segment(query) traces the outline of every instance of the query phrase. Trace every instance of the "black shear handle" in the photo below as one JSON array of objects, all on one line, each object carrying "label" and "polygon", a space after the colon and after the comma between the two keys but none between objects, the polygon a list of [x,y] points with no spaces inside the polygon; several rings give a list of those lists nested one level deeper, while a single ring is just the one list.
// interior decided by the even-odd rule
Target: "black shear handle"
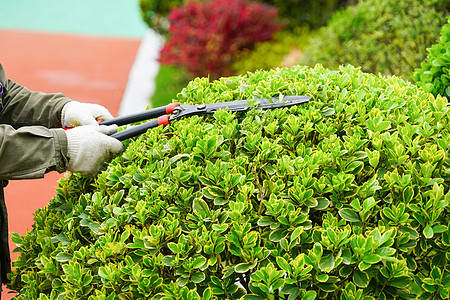
[{"label": "black shear handle", "polygon": [[161,116],[172,113],[175,107],[180,106],[180,103],[173,103],[166,106],[156,108],[145,111],[138,113],[120,117],[114,118],[106,121],[102,121],[99,125],[111,125],[115,124],[120,126],[137,122],[158,117]]},{"label": "black shear handle", "polygon": [[[137,136],[146,132],[148,129],[163,125],[168,125],[169,123],[169,115],[165,115],[158,118],[142,124],[134,126],[130,128],[116,133],[111,135],[111,137],[118,139],[119,141],[123,141],[130,138]],[[112,123],[115,124],[117,123]]]}]

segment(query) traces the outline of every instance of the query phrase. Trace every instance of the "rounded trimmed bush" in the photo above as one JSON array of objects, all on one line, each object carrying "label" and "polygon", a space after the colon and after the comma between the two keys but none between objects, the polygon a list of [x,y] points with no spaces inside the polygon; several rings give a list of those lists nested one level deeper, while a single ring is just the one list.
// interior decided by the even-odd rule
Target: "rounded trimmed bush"
[{"label": "rounded trimmed bush", "polygon": [[20,293],[18,299],[376,299],[449,298],[450,236],[449,192],[450,176],[450,114],[447,98],[432,95],[397,77],[379,77],[348,66],[332,71],[319,66],[312,69],[300,66],[225,78],[211,82],[206,78],[196,78],[177,96],[180,103],[203,103],[297,94],[312,96],[310,103],[289,108],[265,111],[254,109],[245,113],[217,112],[212,116],[197,116],[181,119],[164,128],[156,128],[126,144],[126,149],[95,180],[75,174],[61,181],[55,197],[48,206],[36,212],[34,228],[24,236],[12,235],[20,256],[15,262],[10,287]]}]

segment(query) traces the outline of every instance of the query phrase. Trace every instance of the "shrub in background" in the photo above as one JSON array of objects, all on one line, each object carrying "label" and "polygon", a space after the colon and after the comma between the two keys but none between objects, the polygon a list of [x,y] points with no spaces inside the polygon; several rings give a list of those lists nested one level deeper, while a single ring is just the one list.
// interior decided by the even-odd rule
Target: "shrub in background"
[{"label": "shrub in background", "polygon": [[428,49],[428,55],[425,61],[421,63],[421,68],[416,69],[413,77],[416,84],[424,88],[427,92],[431,92],[435,96],[439,94],[450,98],[450,17],[447,24],[442,29],[439,41]]},{"label": "shrub in background", "polygon": [[266,42],[262,42],[256,43],[253,50],[245,49],[236,53],[234,60],[233,67],[237,74],[245,74],[246,72],[260,70],[265,70],[288,65],[283,65],[287,56],[293,53],[298,53],[296,57],[301,56],[298,59],[294,59],[291,66],[297,64],[301,57],[302,52],[312,33],[305,27],[302,28],[298,27],[290,31],[280,31],[274,35],[273,40]]},{"label": "shrub in background", "polygon": [[194,76],[209,76],[214,79],[223,76],[229,75],[234,72],[232,68],[233,56],[236,51],[246,48],[251,49],[255,42],[270,40],[273,34],[283,27],[277,19],[278,14],[275,8],[267,5],[241,0],[215,0],[201,3],[190,2],[172,11],[169,16],[170,25],[169,32],[169,38],[161,52],[160,62],[164,64],[182,65]]},{"label": "shrub in background", "polygon": [[126,144],[126,150],[109,165],[95,180],[73,175],[61,181],[56,196],[48,206],[36,212],[34,228],[24,236],[12,235],[20,257],[15,261],[10,288],[19,291],[18,299],[374,299],[448,299],[450,284],[450,131],[450,114],[447,98],[436,97],[401,79],[394,77],[379,77],[348,66],[332,71],[317,66],[286,68],[226,78],[211,82],[206,78],[196,78],[179,94],[178,102],[191,104],[296,94],[311,95],[310,103],[278,110],[254,110],[236,114],[221,110],[212,116],[197,116],[181,119],[164,128],[158,127]]},{"label": "shrub in background", "polygon": [[315,29],[325,25],[332,15],[332,13],[339,9],[349,5],[354,4],[357,0],[302,0],[300,4],[298,0],[259,0],[261,1],[277,7],[280,17],[287,22],[287,27],[291,28],[307,26],[312,29]]},{"label": "shrub in background", "polygon": [[306,48],[303,63],[311,65],[318,63],[323,64],[327,67],[334,68],[341,64],[350,64],[362,67],[362,71],[401,76],[407,79],[411,78],[412,73],[426,57],[426,48],[433,44],[439,36],[439,30],[445,24],[450,8],[450,2],[446,0],[366,0],[359,3],[335,14],[329,24],[320,30],[317,36],[311,40],[310,46]]},{"label": "shrub in background", "polygon": [[[317,28],[326,24],[327,20],[331,17],[332,13],[338,9],[355,3],[357,0],[303,0],[301,4],[296,0],[254,0],[257,2],[262,2],[277,7],[281,18],[285,21],[287,27],[291,29],[308,26],[310,28]],[[167,17],[172,9],[178,7],[187,2],[204,2],[209,0],[140,0],[140,6],[143,19],[149,26],[149,27],[166,36],[168,32],[169,23]]]},{"label": "shrub in background", "polygon": [[144,21],[149,27],[153,29],[160,34],[166,37],[168,34],[169,22],[167,18],[171,10],[182,5],[183,3],[188,2],[196,2],[209,1],[207,0],[139,0],[139,5],[141,10],[141,14]]},{"label": "shrub in background", "polygon": [[172,9],[181,5],[186,0],[140,0],[139,5],[141,10],[141,14],[144,21],[148,26],[164,36],[166,36],[168,32],[169,23],[167,19],[168,15]]}]

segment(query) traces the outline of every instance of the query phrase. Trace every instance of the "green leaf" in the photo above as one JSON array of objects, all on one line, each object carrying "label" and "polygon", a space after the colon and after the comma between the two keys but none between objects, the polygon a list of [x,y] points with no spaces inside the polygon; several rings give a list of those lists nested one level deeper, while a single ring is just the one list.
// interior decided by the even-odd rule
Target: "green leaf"
[{"label": "green leaf", "polygon": [[317,210],[322,210],[326,209],[330,205],[330,201],[327,198],[323,197],[319,197],[316,199],[318,203],[316,207],[313,208]]},{"label": "green leaf", "polygon": [[303,231],[303,228],[302,227],[298,227],[292,232],[291,239],[292,241],[296,239],[300,236]]},{"label": "green leaf", "polygon": [[191,280],[195,283],[200,283],[204,281],[206,277],[206,275],[202,272],[198,272],[194,273],[191,277]]},{"label": "green leaf", "polygon": [[409,276],[401,276],[399,277],[394,278],[390,280],[389,280],[388,284],[391,286],[393,286],[402,289],[407,288],[410,284],[412,280],[411,279]]},{"label": "green leaf", "polygon": [[185,158],[189,158],[190,156],[190,154],[179,154],[174,156],[169,159],[169,164],[172,164],[181,159]]},{"label": "green leaf", "polygon": [[344,219],[350,222],[361,222],[361,220],[359,216],[356,212],[351,209],[348,208],[344,208],[338,211],[339,215]]},{"label": "green leaf", "polygon": [[316,291],[311,291],[313,290],[309,291],[304,295],[303,294],[302,300],[312,300],[316,299],[317,296]]},{"label": "green leaf", "polygon": [[380,255],[376,254],[369,254],[371,255],[366,255],[363,257],[363,261],[368,264],[373,264],[377,263],[381,261],[381,259]]},{"label": "green leaf", "polygon": [[189,279],[188,277],[178,277],[178,280],[177,278],[176,282],[180,287],[186,286],[185,285],[188,283]]},{"label": "green leaf", "polygon": [[110,276],[109,278],[109,274],[106,268],[104,267],[100,267],[98,271],[98,275],[103,278],[109,280]]},{"label": "green leaf", "polygon": [[321,274],[317,276],[316,275],[316,279],[320,282],[326,282],[328,280],[329,276],[326,274]]},{"label": "green leaf", "polygon": [[370,281],[370,279],[367,273],[364,272],[357,269],[355,269],[353,273],[353,281],[358,287],[362,288],[366,288],[368,285]]},{"label": "green leaf", "polygon": [[380,122],[377,126],[377,130],[381,132],[391,127],[391,122],[387,121],[384,121]]},{"label": "green leaf", "polygon": [[403,192],[403,197],[404,201],[406,204],[410,203],[414,196],[414,189],[410,186],[407,186]]},{"label": "green leaf", "polygon": [[68,261],[72,259],[72,255],[71,255],[67,253],[61,253],[63,252],[59,253],[57,253],[59,254],[55,257],[56,261],[61,262],[63,263]]},{"label": "green leaf", "polygon": [[434,234],[433,230],[431,226],[428,226],[424,228],[423,232],[424,236],[428,239],[432,238]]},{"label": "green leaf", "polygon": [[371,266],[371,264],[366,263],[363,261],[361,261],[358,265],[359,270],[364,271],[370,268]]},{"label": "green leaf", "polygon": [[211,282],[210,281],[210,286],[215,287],[222,287],[222,283],[219,278],[215,276],[211,276],[210,278]]},{"label": "green leaf", "polygon": [[335,265],[335,259],[333,255],[334,254],[329,254],[329,255],[322,257],[319,263],[319,267],[322,271],[327,273],[333,270]]},{"label": "green leaf", "polygon": [[374,207],[379,201],[374,201],[376,200],[372,197],[367,198],[369,199],[364,200],[363,205],[364,210],[367,211],[368,211]]},{"label": "green leaf", "polygon": [[282,229],[277,229],[273,231],[272,231],[269,236],[269,240],[273,242],[280,242],[282,239],[287,237],[288,232],[286,230]]},{"label": "green leaf", "polygon": [[205,257],[201,256],[194,260],[192,267],[192,268],[196,269],[200,268],[207,263],[207,259]]},{"label": "green leaf", "polygon": [[219,234],[222,233],[228,229],[228,224],[213,224],[212,227],[213,230],[218,231]]},{"label": "green leaf", "polygon": [[268,226],[274,223],[273,219],[271,218],[273,217],[265,216],[261,216],[258,220],[257,224],[262,227],[267,226]]},{"label": "green leaf", "polygon": [[440,233],[446,232],[448,230],[447,226],[442,225],[438,224],[438,225],[433,226],[433,233],[437,234]]},{"label": "green leaf", "polygon": [[89,285],[92,281],[93,280],[93,276],[89,273],[87,274],[83,277],[83,286],[85,286]]},{"label": "green leaf", "polygon": [[193,200],[193,209],[198,212],[199,212],[199,214],[203,216],[207,216],[210,214],[210,210],[207,204],[203,199],[197,198]]},{"label": "green leaf", "polygon": [[287,261],[283,257],[279,256],[277,256],[276,259],[278,266],[282,269],[289,274],[290,272],[291,274],[291,267]]},{"label": "green leaf", "polygon": [[213,292],[211,288],[207,288],[203,293],[203,295],[202,299],[204,300],[208,300],[213,299]]},{"label": "green leaf", "polygon": [[123,232],[121,236],[121,242],[123,243],[127,242],[126,241],[129,237],[131,233],[129,230],[127,230]]},{"label": "green leaf", "polygon": [[181,253],[180,252],[180,251],[178,247],[178,244],[171,242],[170,241],[167,245],[170,250],[175,254]]},{"label": "green leaf", "polygon": [[235,272],[238,273],[245,273],[249,271],[250,270],[255,267],[256,263],[251,264],[249,263],[241,263],[235,266]]},{"label": "green leaf", "polygon": [[387,247],[385,247],[383,248],[377,249],[375,253],[375,254],[379,255],[383,260],[386,257],[394,255],[396,253],[396,249]]},{"label": "green leaf", "polygon": [[343,265],[339,271],[339,275],[342,277],[346,277],[350,275],[353,271],[353,268],[349,267],[351,266]]}]

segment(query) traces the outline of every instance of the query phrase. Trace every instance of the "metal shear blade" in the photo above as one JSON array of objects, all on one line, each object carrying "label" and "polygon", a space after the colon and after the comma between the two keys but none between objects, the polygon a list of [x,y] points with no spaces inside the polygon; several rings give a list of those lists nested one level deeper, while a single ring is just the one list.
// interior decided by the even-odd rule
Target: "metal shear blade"
[{"label": "metal shear blade", "polygon": [[172,121],[179,118],[189,116],[203,114],[212,114],[221,109],[236,112],[245,111],[252,108],[259,109],[270,109],[287,107],[307,102],[312,98],[308,96],[283,96],[282,99],[276,97],[269,99],[257,99],[241,100],[208,104],[192,105],[181,105],[178,103],[173,103],[163,107],[160,107],[132,115],[117,118],[102,122],[101,125],[110,125],[112,124],[123,125],[145,120],[151,118],[158,118],[122,131],[114,134],[111,136],[121,141],[145,133],[148,129],[163,125],[167,125]]},{"label": "metal shear blade", "polygon": [[277,96],[269,99],[260,98],[249,100],[242,100],[196,105],[182,105],[175,108],[169,119],[171,121],[185,116],[203,114],[214,114],[216,111],[221,109],[236,112],[245,111],[253,108],[258,109],[271,109],[287,107],[307,102],[310,100],[310,96],[285,96],[280,100]]}]

